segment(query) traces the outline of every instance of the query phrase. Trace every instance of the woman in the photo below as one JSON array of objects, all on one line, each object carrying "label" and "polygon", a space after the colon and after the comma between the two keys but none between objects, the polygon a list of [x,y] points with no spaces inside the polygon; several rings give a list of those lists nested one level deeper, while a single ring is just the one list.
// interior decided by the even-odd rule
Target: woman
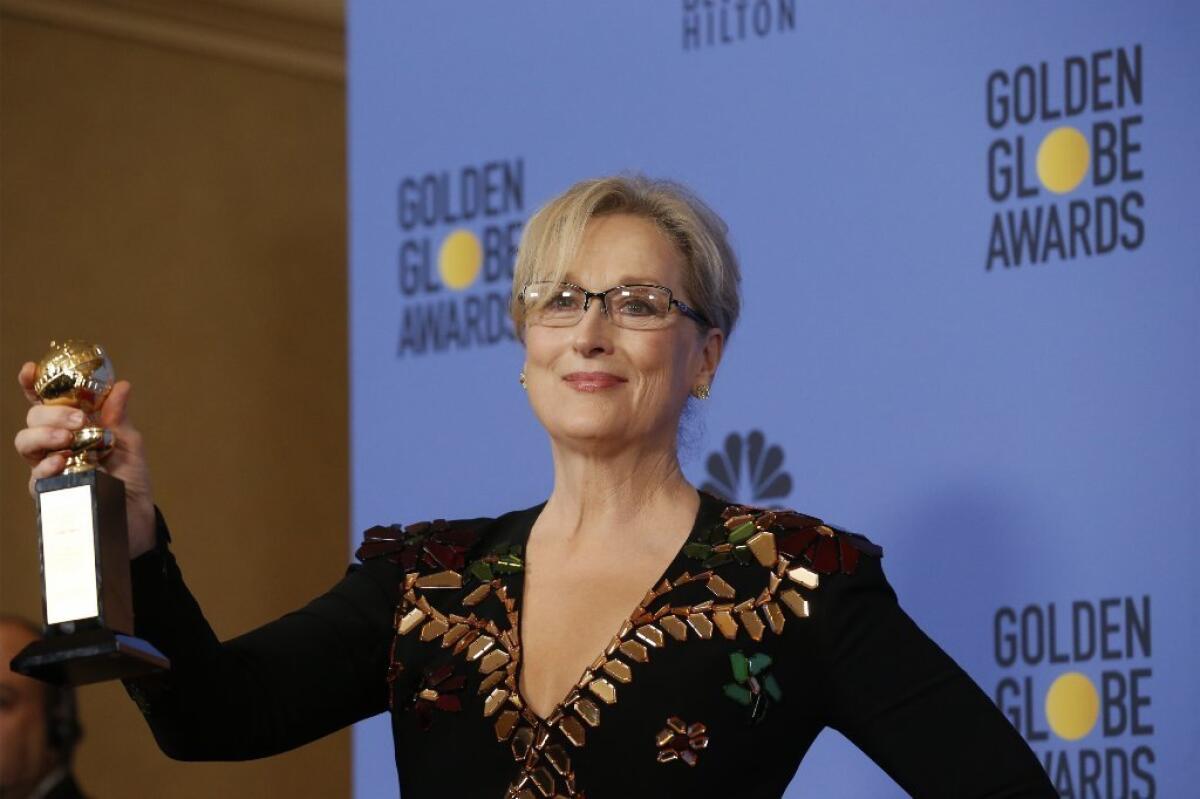
[{"label": "woman", "polygon": [[[172,658],[170,674],[127,683],[165,753],[180,759],[241,759],[279,753],[390,707],[403,797],[780,797],[813,739],[827,725],[842,731],[914,796],[1056,796],[1026,743],[967,675],[903,613],[881,570],[879,546],[804,514],[733,506],[688,484],[676,458],[677,429],[689,397],[706,398],[739,312],[739,271],[718,216],[676,184],[621,177],[581,182],[540,210],[526,228],[516,268],[511,313],[527,353],[520,381],[549,436],[556,480],[546,503],[496,517],[371,528],[357,554],[363,565],[305,608],[224,644],[216,639],[180,577],[163,517],[155,511],[139,436],[123,413],[130,386],[120,383],[104,407],[103,422],[115,429],[118,447],[106,464],[128,487],[137,632]],[[35,405],[15,443],[37,478],[58,472],[70,430],[82,423],[65,409]],[[25,364],[19,379],[31,399],[32,364]]]}]

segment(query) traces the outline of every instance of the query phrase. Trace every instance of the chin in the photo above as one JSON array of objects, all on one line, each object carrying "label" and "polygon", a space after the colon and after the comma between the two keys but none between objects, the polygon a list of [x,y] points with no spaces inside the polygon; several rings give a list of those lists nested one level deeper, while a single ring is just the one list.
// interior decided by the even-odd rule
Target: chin
[{"label": "chin", "polygon": [[566,419],[561,418],[546,426],[553,437],[561,438],[575,441],[602,440],[613,440],[628,434],[628,426],[620,423],[619,419],[576,418]]}]

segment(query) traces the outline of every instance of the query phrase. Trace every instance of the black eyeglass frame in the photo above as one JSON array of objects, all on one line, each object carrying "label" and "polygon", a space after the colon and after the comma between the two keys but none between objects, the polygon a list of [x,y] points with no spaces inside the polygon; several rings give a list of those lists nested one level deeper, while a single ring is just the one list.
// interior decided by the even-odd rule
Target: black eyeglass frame
[{"label": "black eyeglass frame", "polygon": [[531,286],[541,284],[556,286],[563,286],[578,290],[584,297],[583,311],[580,318],[587,313],[592,297],[600,298],[602,310],[605,316],[609,316],[606,297],[608,293],[618,289],[631,288],[653,288],[665,292],[668,297],[668,309],[672,306],[677,307],[681,313],[700,324],[706,329],[714,327],[703,315],[686,304],[674,298],[672,290],[668,287],[655,284],[621,284],[599,292],[591,292],[579,285],[563,281],[556,283],[549,281],[535,281],[525,285],[518,296],[524,306],[526,291]]}]

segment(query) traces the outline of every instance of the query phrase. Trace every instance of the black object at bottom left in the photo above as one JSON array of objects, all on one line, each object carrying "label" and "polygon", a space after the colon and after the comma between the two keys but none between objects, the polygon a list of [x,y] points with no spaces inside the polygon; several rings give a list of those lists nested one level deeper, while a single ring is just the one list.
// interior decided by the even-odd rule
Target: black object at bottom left
[{"label": "black object at bottom left", "polygon": [[50,683],[75,685],[139,676],[169,668],[169,660],[148,642],[134,636],[125,495],[123,482],[93,467],[37,480],[36,487],[45,630],[43,639],[27,646],[12,660],[12,670]]}]

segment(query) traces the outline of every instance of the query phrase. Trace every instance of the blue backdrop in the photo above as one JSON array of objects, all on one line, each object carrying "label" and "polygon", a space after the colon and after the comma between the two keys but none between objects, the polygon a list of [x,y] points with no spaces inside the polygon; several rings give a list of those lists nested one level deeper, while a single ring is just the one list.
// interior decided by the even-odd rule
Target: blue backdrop
[{"label": "blue backdrop", "polygon": [[[1200,321],[1200,153],[1200,6],[1184,3],[819,3],[778,0],[390,3],[353,0],[349,3],[353,546],[364,528],[380,522],[496,514],[541,501],[550,491],[550,454],[516,379],[523,358],[503,313],[521,223],[542,203],[580,178],[632,169],[687,181],[729,221],[744,270],[745,306],[685,466],[692,482],[718,484],[740,501],[788,505],[866,534],[888,550],[885,566],[905,608],[991,694],[1045,763],[1063,797],[1188,796],[1200,779],[1198,526],[1200,486]],[[842,737],[826,730],[804,763],[789,795],[896,796],[902,791]],[[359,725],[354,742],[355,797],[392,796],[397,791],[389,728],[383,717]],[[760,458],[729,457],[754,442]]]}]

